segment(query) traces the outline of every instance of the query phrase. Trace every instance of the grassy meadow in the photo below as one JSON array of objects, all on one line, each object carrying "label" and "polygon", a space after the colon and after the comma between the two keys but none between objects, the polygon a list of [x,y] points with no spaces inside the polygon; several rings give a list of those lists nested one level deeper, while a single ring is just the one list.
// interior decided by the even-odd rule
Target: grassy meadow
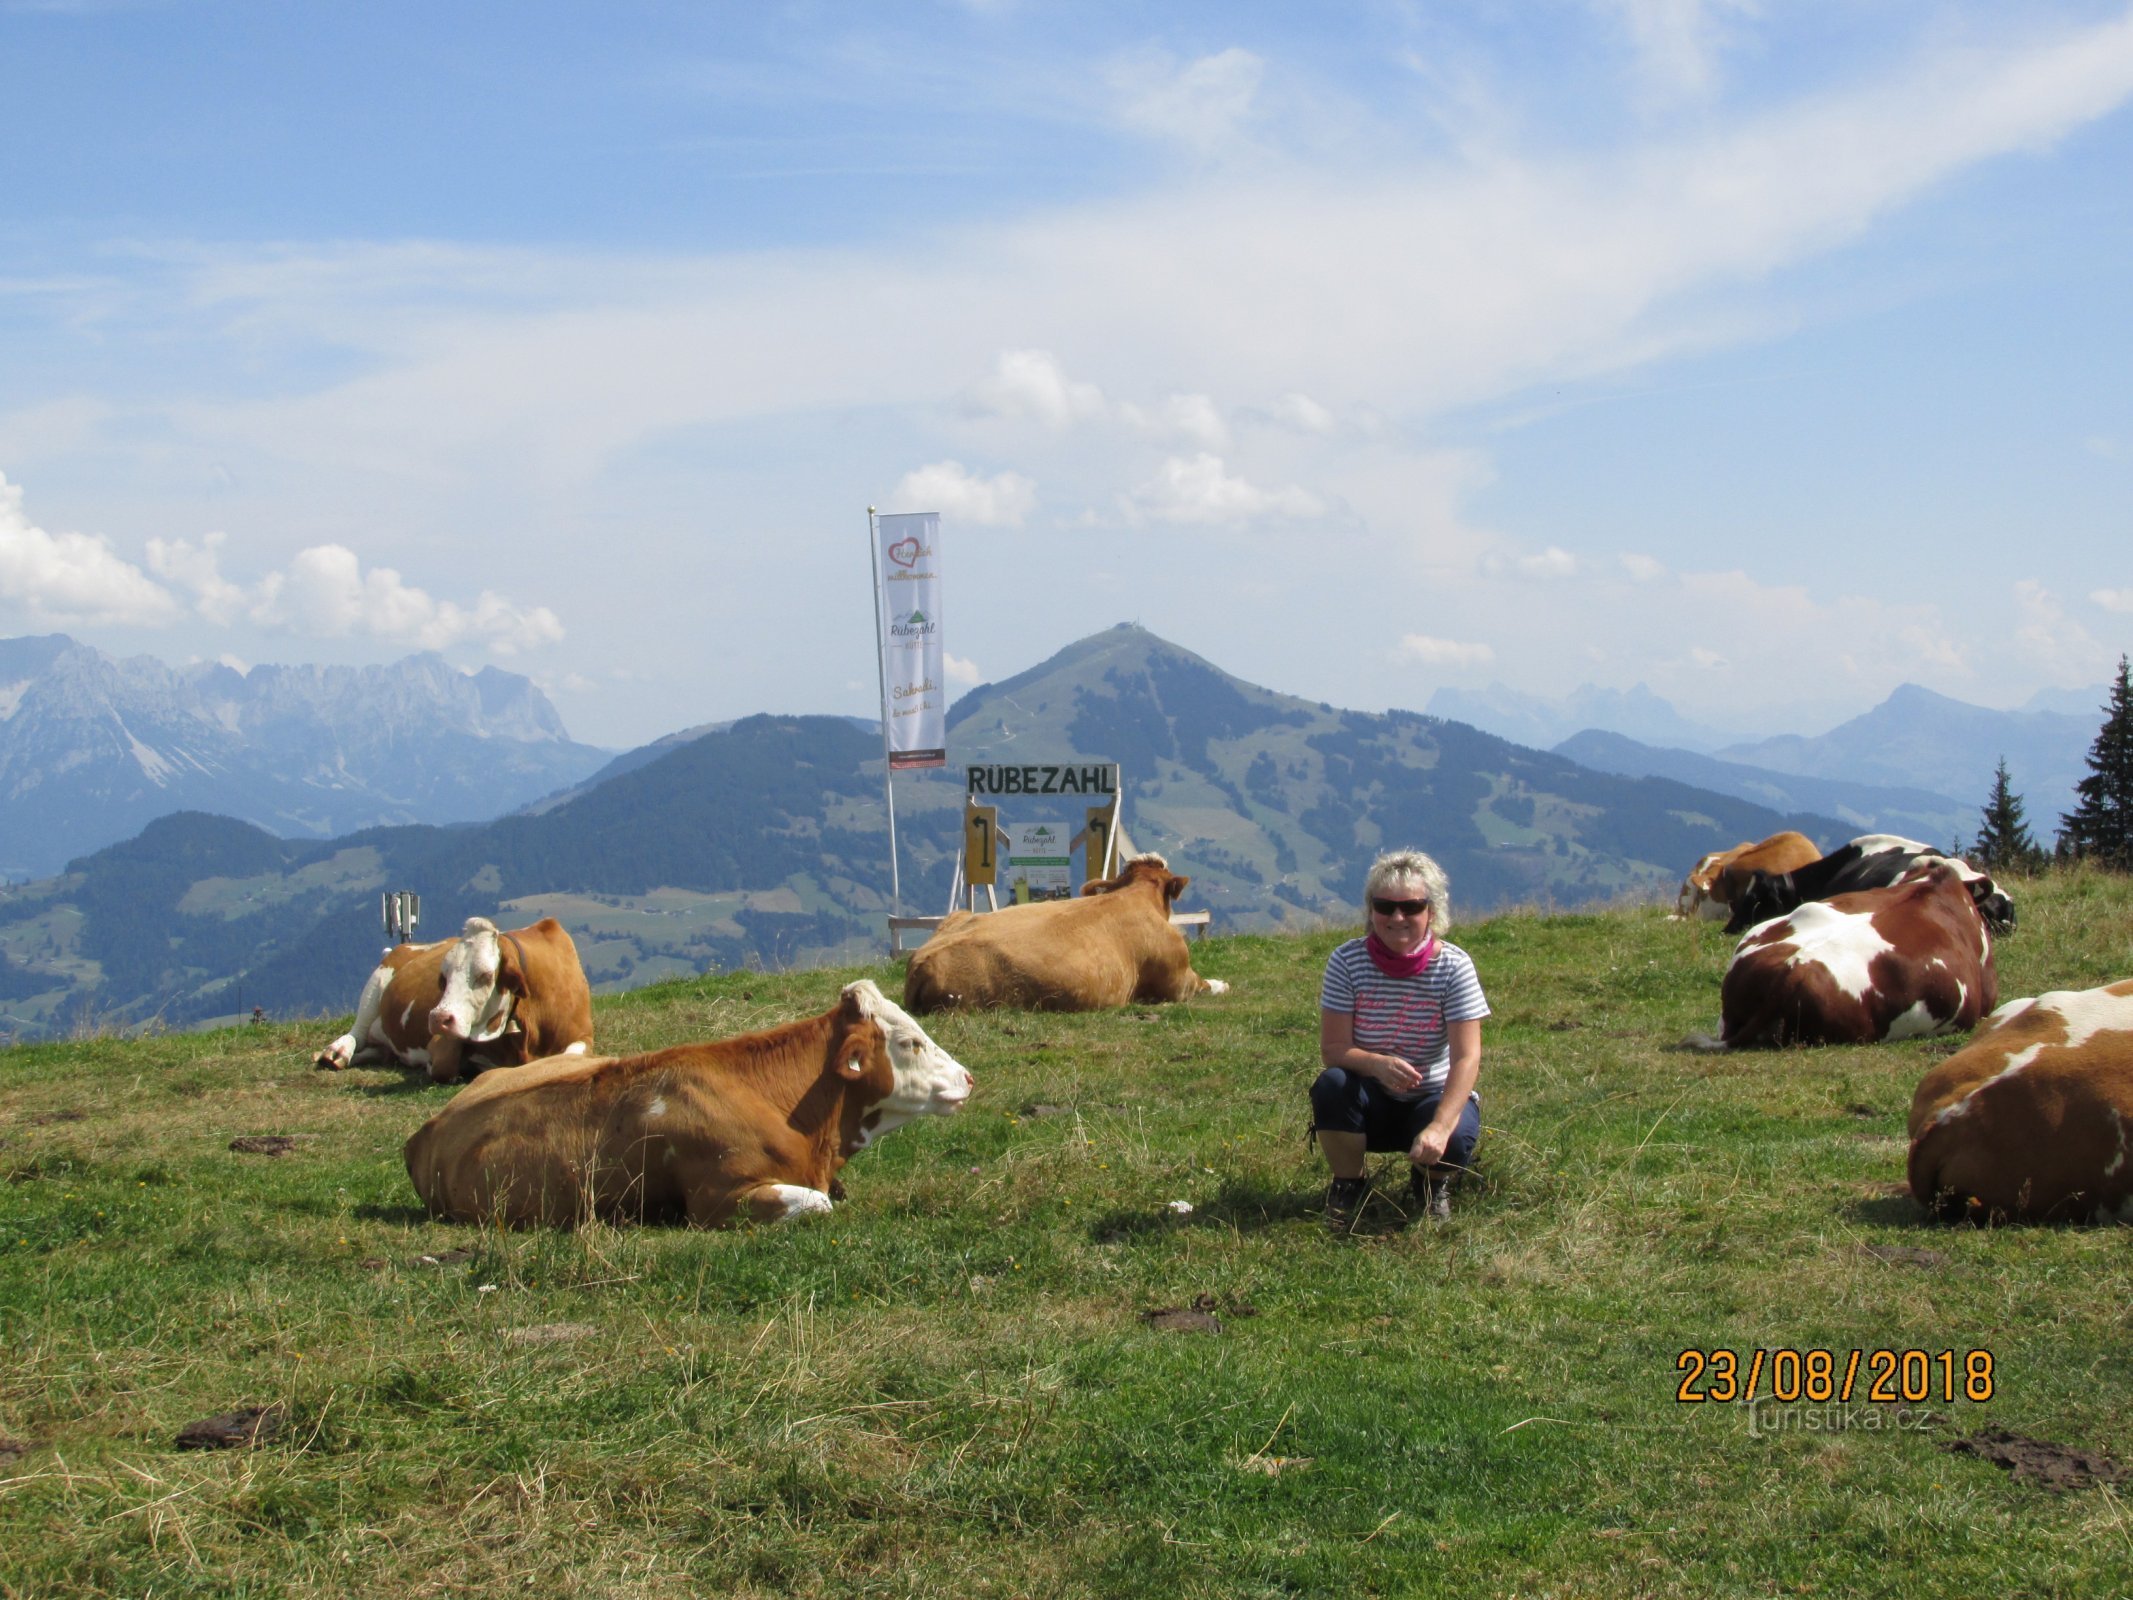
[{"label": "grassy meadow", "polygon": [[[1342,933],[1208,939],[1195,958],[1231,995],[1094,1016],[949,1016],[931,1030],[978,1079],[963,1115],[909,1125],[851,1164],[836,1213],[784,1228],[500,1233],[429,1222],[402,1171],[402,1141],[452,1093],[396,1069],[311,1070],[336,1022],[0,1050],[0,1595],[1085,1596],[2097,1596],[2133,1590],[2133,1484],[2051,1492],[1942,1445],[1989,1426],[2133,1461],[2133,1234],[2120,1227],[1933,1227],[1903,1192],[1904,1118],[1916,1078],[1955,1041],[1706,1057],[1675,1043],[1714,1024],[1728,938],[1645,905],[1592,915],[1509,914],[1456,929],[1486,984],[1483,1174],[1447,1226],[1408,1221],[1381,1198],[1345,1242],[1318,1225],[1323,1168],[1304,1140],[1320,964]],[[1683,1350],[1954,1350],[1958,1397],[1908,1405],[1679,1404]],[[2014,883],[2023,929],[1999,946],[2003,997],[2133,975],[2133,883],[2082,874]],[[822,1009],[850,976],[901,984],[890,966],[675,982],[598,1003],[603,1052],[725,1035]],[[283,1431],[251,1449],[179,1451],[179,1429],[208,1414],[273,1404]],[[1971,1350],[1993,1353],[1991,1399],[1960,1393]],[[1220,1329],[1159,1327],[1146,1313],[1198,1307]],[[232,1151],[253,1135],[290,1136],[287,1155]],[[1373,1158],[1394,1199],[1405,1164]]]}]

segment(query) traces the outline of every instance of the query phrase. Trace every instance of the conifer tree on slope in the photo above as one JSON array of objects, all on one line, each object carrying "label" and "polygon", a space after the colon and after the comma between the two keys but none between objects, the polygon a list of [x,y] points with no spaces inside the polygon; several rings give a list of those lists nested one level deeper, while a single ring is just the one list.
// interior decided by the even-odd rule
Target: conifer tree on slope
[{"label": "conifer tree on slope", "polygon": [[1993,791],[1981,814],[1981,827],[1971,852],[1984,870],[2025,869],[2034,864],[2041,852],[2027,827],[2021,798],[2012,791],[2004,756],[1998,761]]},{"label": "conifer tree on slope", "polygon": [[2133,689],[2126,656],[2122,656],[2106,709],[2106,719],[2088,755],[2090,773],[2075,786],[2079,799],[2075,811],[2062,815],[2062,843],[2077,857],[2088,858],[2119,871],[2133,870]]}]

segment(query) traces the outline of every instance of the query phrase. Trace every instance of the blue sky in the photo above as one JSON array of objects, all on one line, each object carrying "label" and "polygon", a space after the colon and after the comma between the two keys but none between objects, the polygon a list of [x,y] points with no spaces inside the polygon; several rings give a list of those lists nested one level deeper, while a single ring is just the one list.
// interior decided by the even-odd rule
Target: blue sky
[{"label": "blue sky", "polygon": [[1352,707],[1423,706],[1438,686],[1650,686],[1696,718],[1745,732],[1820,731],[1910,680],[1988,706],[2104,681],[2133,628],[2133,13],[2125,5],[1603,0],[1337,6],[348,4],[0,3],[0,633],[64,631],[116,653],[255,661],[385,661],[423,647],[532,675],[581,739],[617,746],[752,710],[874,710],[864,508],[942,511],[947,644],[958,683],[1007,677],[1089,631],[1133,619],[1257,683]]}]

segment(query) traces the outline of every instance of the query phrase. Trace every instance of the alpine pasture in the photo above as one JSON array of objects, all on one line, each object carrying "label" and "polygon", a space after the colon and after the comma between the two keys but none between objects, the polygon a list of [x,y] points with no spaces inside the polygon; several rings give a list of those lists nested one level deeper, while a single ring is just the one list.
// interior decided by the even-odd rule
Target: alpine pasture
[{"label": "alpine pasture", "polygon": [[[781,1227],[503,1232],[430,1222],[402,1170],[402,1142],[453,1093],[403,1069],[311,1070],[335,1023],[21,1047],[0,1054],[0,1586],[11,1596],[676,1595],[2103,1595],[2133,1587],[2133,1514],[2108,1480],[2053,1492],[1944,1445],[1992,1427],[2133,1464],[2133,1236],[2120,1226],[1940,1228],[1904,1192],[1905,1116],[1918,1077],[1962,1040],[1705,1056],[1675,1046],[1713,1021],[1730,937],[1637,905],[1590,915],[1515,913],[1459,925],[1495,1009],[1485,1028],[1483,1185],[1463,1190],[1451,1223],[1407,1222],[1381,1197],[1344,1242],[1318,1225],[1324,1166],[1303,1141],[1321,962],[1345,931],[1207,940],[1193,956],[1230,994],[1087,1015],[944,1014],[927,1027],[978,1079],[964,1113],[908,1125],[852,1161],[834,1214]],[[1958,1394],[1907,1405],[1680,1403],[1683,1351],[1953,1351]],[[2004,997],[2133,974],[2133,882],[2080,871],[2012,882],[2022,927],[1998,945]],[[814,1011],[855,975],[899,987],[886,966],[678,981],[597,1004],[603,1054],[727,1035]],[[250,1407],[275,1407],[249,1448],[178,1450],[188,1422]],[[1960,1392],[1969,1352],[1992,1353],[1990,1400]],[[1373,1157],[1382,1192],[1404,1200],[1398,1161]],[[230,1148],[245,1136],[282,1136],[282,1155]]]}]

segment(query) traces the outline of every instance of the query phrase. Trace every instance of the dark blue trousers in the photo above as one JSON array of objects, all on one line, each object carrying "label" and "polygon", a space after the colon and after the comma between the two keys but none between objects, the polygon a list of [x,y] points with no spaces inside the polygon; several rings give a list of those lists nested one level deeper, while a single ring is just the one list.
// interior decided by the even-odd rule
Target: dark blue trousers
[{"label": "dark blue trousers", "polygon": [[[1407,1153],[1419,1133],[1437,1115],[1442,1092],[1432,1092],[1415,1101],[1398,1100],[1374,1080],[1342,1068],[1327,1068],[1317,1078],[1311,1088],[1314,1126],[1318,1131],[1365,1134],[1367,1151]],[[1470,1167],[1481,1128],[1478,1095],[1468,1097],[1441,1163],[1456,1170]]]}]

